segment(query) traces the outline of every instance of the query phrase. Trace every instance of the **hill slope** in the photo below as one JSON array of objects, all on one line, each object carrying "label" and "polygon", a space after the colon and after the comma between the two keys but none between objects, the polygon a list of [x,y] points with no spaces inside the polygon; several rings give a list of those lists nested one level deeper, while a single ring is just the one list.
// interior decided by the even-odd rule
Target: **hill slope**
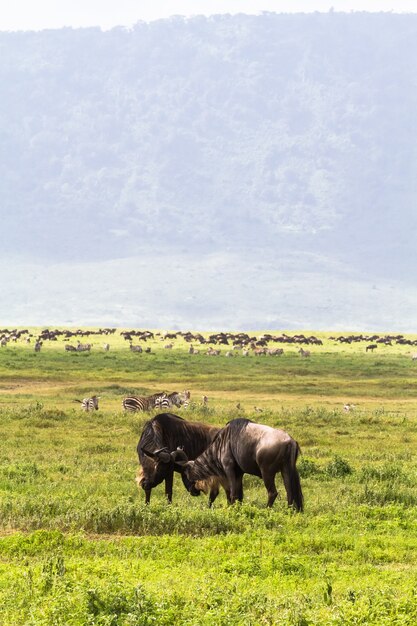
[{"label": "hill slope", "polygon": [[[200,262],[203,278],[212,254],[231,259],[239,278],[259,255],[268,260],[261,273],[250,274],[266,294],[274,290],[277,267],[286,266],[280,278],[292,290],[308,292],[317,266],[310,259],[320,257],[319,281],[330,300],[334,290],[328,284],[343,285],[352,301],[352,323],[361,323],[380,309],[367,294],[374,285],[385,290],[388,309],[372,323],[384,327],[407,314],[407,305],[397,304],[405,289],[412,298],[417,297],[416,280],[408,269],[416,263],[416,142],[417,79],[414,62],[417,51],[417,18],[411,15],[330,13],[303,15],[222,16],[163,20],[149,24],[140,23],[132,30],[66,29],[33,33],[0,33],[0,77],[3,95],[0,102],[1,248],[8,278],[15,282],[16,272],[8,259],[17,256],[22,263],[66,264],[89,263],[94,284],[105,276],[104,264],[124,257],[129,275],[135,276],[136,258],[147,259],[146,277],[154,284],[152,270],[155,253],[176,257],[184,271]],[[330,301],[330,319],[322,316],[319,290],[310,298],[309,313],[293,325],[327,326],[341,320]],[[214,281],[209,268],[203,287],[192,295],[205,299],[206,290],[221,301],[235,282]],[[286,307],[279,298],[253,322],[262,327],[277,306]],[[107,309],[93,286],[91,304],[99,318]],[[178,293],[170,303],[173,321],[179,319],[184,300]],[[357,292],[364,292],[365,315],[359,319],[355,307]],[[395,310],[389,305],[391,288],[397,289]],[[244,284],[236,295],[237,301],[246,301]],[[167,273],[176,284],[179,277],[171,268]],[[54,297],[45,285],[44,298]],[[80,324],[87,311],[79,309]],[[291,319],[291,306],[282,313]],[[23,302],[31,297],[24,287]],[[30,275],[22,273],[26,286]]]}]

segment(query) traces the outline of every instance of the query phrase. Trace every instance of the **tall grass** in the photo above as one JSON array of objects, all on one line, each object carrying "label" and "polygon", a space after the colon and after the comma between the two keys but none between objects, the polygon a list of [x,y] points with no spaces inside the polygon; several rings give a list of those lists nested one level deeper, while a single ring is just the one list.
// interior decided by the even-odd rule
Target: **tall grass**
[{"label": "tall grass", "polygon": [[[282,357],[211,357],[188,354],[183,341],[169,354],[154,340],[151,355],[133,355],[119,337],[107,355],[95,345],[91,354],[65,354],[62,341],[46,345],[38,355],[25,345],[0,349],[0,622],[8,626],[29,625],[238,624],[308,625],[415,624],[416,618],[417,405],[414,399],[417,369],[402,347],[373,356],[351,346],[343,350],[327,340],[307,361],[287,347]],[[120,402],[125,395],[186,388],[192,390],[192,406],[180,414],[187,419],[221,425],[241,415],[288,431],[300,443],[302,454],[298,463],[305,500],[305,514],[296,514],[287,507],[281,477],[276,478],[280,497],[272,509],[266,509],[267,493],[260,479],[246,475],[244,504],[228,507],[223,493],[210,510],[205,497],[191,498],[176,477],[173,506],[166,503],[162,485],[154,490],[148,507],[134,480],[138,467],[136,444],[148,415],[123,414]],[[101,396],[101,410],[84,414],[73,399],[93,393]],[[342,410],[347,400],[357,405],[352,412]],[[208,406],[202,406],[202,394],[210,396]]]}]

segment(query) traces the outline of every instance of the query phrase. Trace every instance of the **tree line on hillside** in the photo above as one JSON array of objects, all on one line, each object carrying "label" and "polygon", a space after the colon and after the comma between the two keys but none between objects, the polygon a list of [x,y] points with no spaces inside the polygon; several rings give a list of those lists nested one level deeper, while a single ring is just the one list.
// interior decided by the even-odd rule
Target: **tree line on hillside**
[{"label": "tree line on hillside", "polygon": [[[349,237],[360,254],[369,254],[370,264],[378,265],[380,250],[392,249],[394,240],[405,255],[412,251],[403,226],[415,223],[414,144],[409,140],[415,130],[417,92],[413,59],[417,51],[417,17],[403,14],[328,14],[195,17],[191,19],[175,18],[103,32],[95,28],[0,34],[0,78],[3,90],[0,105],[0,168],[2,183],[0,199],[4,214],[3,251],[24,250],[43,258],[100,259],[137,253],[149,245],[203,250],[230,246],[245,247],[256,241],[282,248],[339,249]],[[392,263],[401,263],[397,253]]]}]

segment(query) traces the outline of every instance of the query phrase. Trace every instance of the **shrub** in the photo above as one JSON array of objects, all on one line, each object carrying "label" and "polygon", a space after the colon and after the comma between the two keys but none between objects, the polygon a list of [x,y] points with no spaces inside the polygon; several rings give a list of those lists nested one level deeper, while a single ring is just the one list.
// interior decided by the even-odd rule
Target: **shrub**
[{"label": "shrub", "polygon": [[320,474],[322,473],[322,471],[317,464],[317,463],[310,459],[306,458],[302,458],[300,462],[299,462],[297,466],[301,477],[305,478],[308,477]]},{"label": "shrub", "polygon": [[352,474],[353,471],[348,461],[337,455],[336,455],[332,461],[330,461],[325,470],[328,475],[333,478],[340,478]]}]

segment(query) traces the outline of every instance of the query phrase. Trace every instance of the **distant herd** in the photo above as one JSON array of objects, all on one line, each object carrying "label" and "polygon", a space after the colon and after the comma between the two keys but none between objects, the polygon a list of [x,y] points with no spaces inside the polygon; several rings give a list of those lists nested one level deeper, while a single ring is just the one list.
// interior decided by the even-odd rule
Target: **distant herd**
[{"label": "distant herd", "polygon": [[[232,357],[239,349],[243,356],[253,355],[258,356],[264,355],[281,356],[284,352],[283,347],[273,348],[268,344],[302,345],[298,352],[303,357],[310,357],[310,350],[304,350],[302,346],[322,346],[324,341],[313,335],[298,334],[290,335],[283,333],[277,335],[266,333],[257,336],[242,332],[238,333],[222,332],[211,334],[205,337],[200,333],[193,333],[189,331],[167,332],[163,333],[146,330],[124,330],[119,333],[129,344],[130,351],[136,353],[152,353],[151,346],[141,346],[150,340],[170,341],[162,346],[168,351],[174,347],[173,341],[180,338],[189,344],[188,354],[199,354],[203,345],[207,355],[216,356],[223,354],[227,357]],[[56,341],[60,338],[67,343],[73,338],[77,338],[77,344],[66,343],[64,347],[66,352],[89,352],[94,345],[90,342],[82,342],[79,338],[94,336],[111,336],[117,332],[117,328],[101,328],[97,330],[44,329],[36,337],[26,329],[22,330],[12,329],[0,329],[0,347],[5,347],[11,342],[16,343],[19,339],[28,343],[33,342],[35,352],[40,352],[45,341]],[[379,345],[390,346],[394,345],[417,346],[417,340],[407,339],[403,334],[391,335],[376,335],[353,334],[349,335],[330,336],[328,340],[342,344],[366,343],[365,352],[373,352]],[[231,349],[222,352],[212,346],[227,346]],[[110,351],[110,343],[106,342],[101,345],[104,351]],[[413,360],[417,360],[417,354],[412,354]],[[194,344],[201,346],[197,349]]]}]

